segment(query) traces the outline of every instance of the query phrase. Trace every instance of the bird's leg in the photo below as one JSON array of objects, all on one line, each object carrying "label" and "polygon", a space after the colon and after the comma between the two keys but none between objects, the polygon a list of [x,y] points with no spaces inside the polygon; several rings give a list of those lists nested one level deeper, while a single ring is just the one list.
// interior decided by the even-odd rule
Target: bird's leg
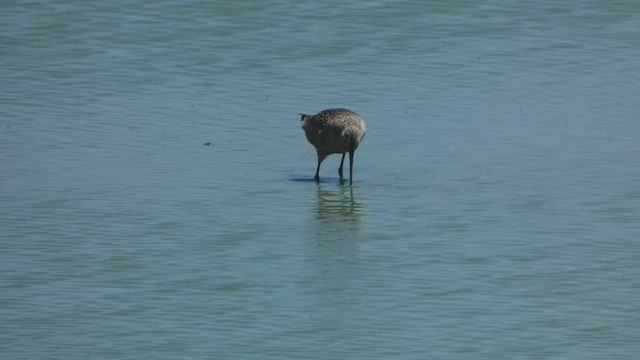
[{"label": "bird's leg", "polygon": [[319,177],[320,166],[322,162],[326,157],[326,155],[322,155],[318,154],[318,160],[316,172],[314,178],[316,182],[319,182],[320,178]]},{"label": "bird's leg", "polygon": [[322,160],[318,160],[317,168],[314,178],[316,182],[319,182],[319,173],[321,161]]},{"label": "bird's leg", "polygon": [[352,186],[353,176],[353,159],[355,150],[353,150],[349,152],[350,158],[349,156],[350,168],[350,186]]},{"label": "bird's leg", "polygon": [[343,153],[343,154],[339,169],[339,176],[342,181],[343,178],[343,165],[346,153]]}]

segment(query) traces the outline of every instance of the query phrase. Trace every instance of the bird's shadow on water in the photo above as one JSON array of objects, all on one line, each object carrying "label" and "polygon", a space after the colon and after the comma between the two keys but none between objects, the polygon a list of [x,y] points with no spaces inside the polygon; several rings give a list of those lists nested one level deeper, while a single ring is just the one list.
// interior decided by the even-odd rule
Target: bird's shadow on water
[{"label": "bird's shadow on water", "polygon": [[314,183],[321,184],[347,185],[349,185],[349,179],[347,178],[340,179],[339,177],[320,177],[319,181],[315,180],[314,176],[302,175],[292,175],[289,180],[296,182]]}]

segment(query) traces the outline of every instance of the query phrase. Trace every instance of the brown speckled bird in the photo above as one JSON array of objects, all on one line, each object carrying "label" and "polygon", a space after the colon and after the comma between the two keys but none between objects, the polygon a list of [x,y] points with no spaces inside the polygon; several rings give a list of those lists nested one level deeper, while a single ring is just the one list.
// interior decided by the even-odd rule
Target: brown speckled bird
[{"label": "brown speckled bird", "polygon": [[342,181],[343,177],[343,165],[345,156],[348,151],[350,158],[350,176],[349,181],[351,186],[353,179],[353,159],[355,150],[357,149],[366,132],[366,126],[363,119],[356,113],[347,109],[327,109],[315,115],[309,115],[301,114],[302,127],[309,142],[316,148],[318,161],[315,180],[319,182],[319,172],[322,161],[330,154],[342,154],[342,158],[339,169],[340,180]]}]

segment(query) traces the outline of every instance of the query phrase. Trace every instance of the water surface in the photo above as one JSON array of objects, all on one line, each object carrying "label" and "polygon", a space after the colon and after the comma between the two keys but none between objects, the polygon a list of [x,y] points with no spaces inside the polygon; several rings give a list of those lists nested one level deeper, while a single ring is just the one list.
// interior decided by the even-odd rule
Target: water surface
[{"label": "water surface", "polygon": [[[542,1],[518,4],[503,1],[295,2],[282,0],[265,3],[92,1],[4,1],[0,8],[0,350],[11,359],[342,358],[634,359],[639,350],[640,252],[639,160],[640,6],[633,1]],[[355,155],[354,187],[339,184],[339,155],[324,161],[319,185],[312,181],[317,157],[301,131],[298,113],[313,113],[329,107],[347,107],[363,115],[370,130]]]}]

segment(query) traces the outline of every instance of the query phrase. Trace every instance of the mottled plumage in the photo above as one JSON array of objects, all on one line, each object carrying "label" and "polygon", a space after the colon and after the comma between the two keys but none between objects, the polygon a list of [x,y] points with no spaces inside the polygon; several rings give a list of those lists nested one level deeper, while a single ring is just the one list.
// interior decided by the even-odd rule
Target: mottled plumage
[{"label": "mottled plumage", "polygon": [[309,142],[316,148],[318,159],[317,168],[315,176],[316,181],[319,181],[319,174],[320,164],[328,155],[337,153],[343,155],[340,165],[339,172],[341,181],[343,177],[343,164],[346,152],[350,154],[350,184],[352,184],[353,172],[353,156],[364,136],[366,131],[366,126],[363,119],[356,113],[347,109],[327,109],[315,115],[307,115],[301,114],[302,127]]}]

